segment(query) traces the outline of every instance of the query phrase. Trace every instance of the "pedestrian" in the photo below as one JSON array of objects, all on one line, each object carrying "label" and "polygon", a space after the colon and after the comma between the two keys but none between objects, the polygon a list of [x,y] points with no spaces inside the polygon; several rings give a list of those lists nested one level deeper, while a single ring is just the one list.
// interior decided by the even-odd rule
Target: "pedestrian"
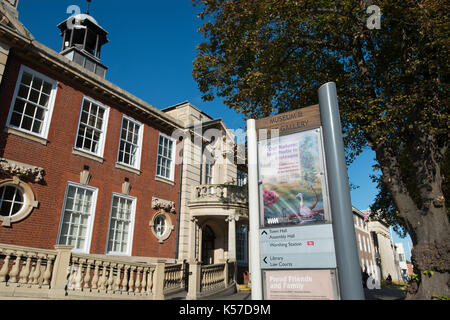
[{"label": "pedestrian", "polygon": [[368,272],[367,274],[367,269],[366,267],[363,273],[362,271],[362,276],[363,288],[366,288],[367,286],[367,281],[369,277]]},{"label": "pedestrian", "polygon": [[392,284],[392,278],[390,274],[391,273],[389,273],[386,279],[386,283],[389,285]]}]

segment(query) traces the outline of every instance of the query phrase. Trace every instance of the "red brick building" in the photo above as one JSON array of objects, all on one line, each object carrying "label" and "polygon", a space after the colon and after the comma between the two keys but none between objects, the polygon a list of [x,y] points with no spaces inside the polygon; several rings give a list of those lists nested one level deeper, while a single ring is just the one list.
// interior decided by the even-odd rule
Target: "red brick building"
[{"label": "red brick building", "polygon": [[0,243],[48,249],[53,249],[55,244],[74,245],[74,252],[175,259],[180,184],[179,167],[175,162],[176,149],[180,142],[171,138],[172,131],[183,127],[176,120],[106,80],[104,76],[107,68],[100,61],[100,48],[108,42],[107,33],[89,14],[79,14],[76,20],[67,20],[59,25],[63,38],[62,50],[59,54],[37,42],[20,23],[13,8],[3,7],[0,33]]},{"label": "red brick building", "polygon": [[360,264],[361,270],[367,272],[367,274],[374,277],[377,276],[377,271],[375,259],[375,254],[374,247],[368,226],[368,213],[366,210],[362,211],[359,210],[354,207],[352,207],[353,218],[357,243],[358,253]]}]

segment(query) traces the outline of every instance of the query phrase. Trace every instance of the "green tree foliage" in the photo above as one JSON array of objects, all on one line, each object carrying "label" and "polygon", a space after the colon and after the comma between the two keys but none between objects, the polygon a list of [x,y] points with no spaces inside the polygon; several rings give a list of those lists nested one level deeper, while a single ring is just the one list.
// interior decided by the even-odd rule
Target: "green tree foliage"
[{"label": "green tree foliage", "polygon": [[411,296],[429,298],[434,294],[449,295],[450,248],[448,210],[448,161],[446,162],[449,137],[450,114],[447,109],[449,92],[449,2],[436,0],[385,0],[373,1],[381,10],[381,29],[371,29],[367,27],[369,1],[343,0],[339,1],[321,0],[193,0],[200,10],[199,17],[205,22],[199,30],[207,40],[198,46],[198,55],[194,63],[193,74],[206,101],[218,96],[223,99],[224,103],[247,118],[258,118],[299,108],[317,103],[317,90],[321,84],[332,81],[337,83],[344,138],[350,163],[366,146],[374,150],[381,175],[373,178],[379,183],[380,192],[373,208],[385,210],[378,213],[398,223],[410,234],[414,244],[413,259],[416,269],[437,271],[428,280],[423,280]]}]

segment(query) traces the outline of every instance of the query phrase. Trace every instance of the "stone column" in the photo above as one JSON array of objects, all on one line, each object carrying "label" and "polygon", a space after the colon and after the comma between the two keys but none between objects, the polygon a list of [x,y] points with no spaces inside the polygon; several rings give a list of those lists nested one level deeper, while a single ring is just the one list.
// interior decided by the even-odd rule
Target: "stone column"
[{"label": "stone column", "polygon": [[156,266],[156,268],[154,272],[153,289],[153,299],[156,300],[164,300],[164,292],[165,270],[165,260],[158,260]]},{"label": "stone column", "polygon": [[225,219],[228,223],[228,259],[231,260],[236,260],[236,223],[239,219],[239,217],[233,214],[231,214]]},{"label": "stone column", "polygon": [[225,264],[224,269],[224,282],[225,288],[227,288],[229,283],[228,275],[229,271],[229,267],[228,260],[227,260],[223,263]]},{"label": "stone column", "polygon": [[52,297],[60,297],[65,296],[66,287],[67,283],[67,278],[69,270],[71,256],[71,252],[74,246],[64,245],[54,245],[55,249],[57,253],[53,270],[51,281],[49,296]]},{"label": "stone column", "polygon": [[202,248],[202,241],[203,237],[202,233],[203,231],[201,227],[199,225],[198,228],[198,240],[196,245],[198,245],[198,261],[204,262],[206,261],[202,261],[202,255],[203,257]]},{"label": "stone column", "polygon": [[189,244],[189,260],[191,261],[195,260],[196,244],[196,228],[198,220],[196,217],[191,217],[190,221],[190,225]]},{"label": "stone column", "polygon": [[0,84],[1,84],[3,76],[5,72],[5,69],[7,61],[9,54],[10,47],[7,45],[1,42],[0,43]]},{"label": "stone column", "polygon": [[186,297],[186,300],[197,300],[198,297],[200,292],[201,280],[201,266],[200,262],[193,260],[189,262],[189,276],[188,293]]}]

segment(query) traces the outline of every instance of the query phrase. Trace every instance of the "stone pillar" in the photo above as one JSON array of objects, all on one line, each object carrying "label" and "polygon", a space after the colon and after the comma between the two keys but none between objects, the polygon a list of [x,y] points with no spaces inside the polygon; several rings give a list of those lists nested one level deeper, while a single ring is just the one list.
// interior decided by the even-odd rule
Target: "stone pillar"
[{"label": "stone pillar", "polygon": [[68,277],[69,268],[70,266],[71,252],[74,247],[67,245],[55,245],[54,247],[57,253],[53,270],[50,288],[49,296],[54,297],[58,297],[65,296]]},{"label": "stone pillar", "polygon": [[193,261],[196,257],[195,258],[196,246],[196,228],[198,220],[196,217],[191,217],[190,222],[189,244],[189,260]]},{"label": "stone pillar", "polygon": [[201,227],[199,225],[198,227],[198,240],[196,244],[197,247],[198,245],[198,258],[197,260],[201,262],[205,262],[206,261],[202,261],[202,255],[203,257],[202,248],[202,241],[203,237],[202,233],[203,231]]},{"label": "stone pillar", "polygon": [[228,223],[228,259],[231,260],[236,260],[236,223],[239,219],[239,217],[234,215],[233,213],[226,218],[226,220]]},{"label": "stone pillar", "polygon": [[164,291],[165,269],[165,260],[158,260],[156,266],[154,273],[153,288],[154,288],[153,293],[153,299],[156,300],[164,300]]},{"label": "stone pillar", "polygon": [[227,288],[229,284],[230,280],[229,282],[230,279],[228,279],[229,268],[228,259],[223,263],[225,263],[224,270],[224,282],[225,288]]},{"label": "stone pillar", "polygon": [[189,261],[189,276],[188,293],[186,297],[187,300],[197,300],[198,296],[200,292],[201,280],[201,263],[198,261],[193,260]]},{"label": "stone pillar", "polygon": [[0,84],[2,83],[2,79],[5,72],[5,69],[7,61],[9,54],[10,47],[7,45],[1,42],[0,43]]}]

